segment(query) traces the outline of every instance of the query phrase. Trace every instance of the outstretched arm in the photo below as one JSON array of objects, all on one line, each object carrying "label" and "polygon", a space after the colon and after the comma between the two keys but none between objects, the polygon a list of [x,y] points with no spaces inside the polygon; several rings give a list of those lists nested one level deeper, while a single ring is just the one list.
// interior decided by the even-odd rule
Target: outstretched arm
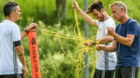
[{"label": "outstretched arm", "polygon": [[96,22],[95,20],[94,20],[87,14],[82,10],[81,9],[75,0],[73,0],[73,8],[75,8],[75,9],[81,16],[84,20],[85,21],[89,24],[93,26],[97,27]]}]

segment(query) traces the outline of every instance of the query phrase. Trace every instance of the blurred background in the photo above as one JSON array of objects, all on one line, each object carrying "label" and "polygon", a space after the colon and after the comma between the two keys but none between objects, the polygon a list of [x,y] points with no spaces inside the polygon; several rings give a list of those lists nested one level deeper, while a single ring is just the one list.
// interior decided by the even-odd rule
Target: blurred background
[{"label": "blurred background", "polygon": [[[19,3],[21,9],[21,13],[20,20],[16,22],[20,27],[21,31],[32,22],[36,22],[39,26],[40,29],[46,29],[63,35],[68,36],[75,36],[74,30],[75,26],[74,11],[72,7],[72,0],[12,0],[10,1],[15,1]],[[80,52],[79,53],[79,48],[76,43],[76,40],[67,39],[61,38],[59,38],[55,36],[46,35],[42,34],[40,30],[38,30],[37,31],[37,36],[38,46],[40,61],[40,69],[42,78],[75,78],[76,76],[76,64],[75,60],[76,60]],[[140,5],[139,0],[119,0],[124,2],[127,6],[128,10],[128,15],[132,18],[138,21],[139,24],[140,20]],[[28,38],[25,38],[22,42],[23,48],[24,46],[25,56],[29,72],[27,78],[31,78],[31,67],[30,60],[29,45]],[[89,76],[91,76],[91,75],[95,66],[95,50],[91,50],[89,54],[89,66]],[[97,28],[92,27],[89,25],[88,35],[88,39],[93,41],[96,37]],[[118,0],[99,0],[102,1],[108,14],[111,16],[111,13],[108,5]],[[3,7],[5,3],[10,0],[0,0],[0,22],[4,20]],[[79,14],[77,14],[79,22],[79,25],[82,36],[84,36],[84,24],[82,19]],[[81,59],[81,63],[82,67],[79,73],[79,78],[84,78],[84,57],[82,58]],[[84,0],[76,0],[81,8],[84,9]],[[88,5],[94,1],[96,0],[88,0]],[[90,13],[89,15],[93,18],[94,18]],[[116,26],[119,22],[116,21]],[[139,74],[139,78],[140,78],[140,72]]]}]

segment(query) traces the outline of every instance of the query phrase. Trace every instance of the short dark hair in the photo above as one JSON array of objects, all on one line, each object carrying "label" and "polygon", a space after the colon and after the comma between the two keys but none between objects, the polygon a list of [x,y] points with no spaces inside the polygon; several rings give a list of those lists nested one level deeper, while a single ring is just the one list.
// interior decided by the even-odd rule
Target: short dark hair
[{"label": "short dark hair", "polygon": [[14,7],[18,6],[18,3],[17,3],[13,1],[8,1],[4,6],[4,8],[3,8],[5,16],[9,16],[11,12],[11,11],[17,9]]},{"label": "short dark hair", "polygon": [[102,7],[104,10],[104,6],[103,3],[99,1],[97,1],[93,2],[92,4],[90,4],[86,13],[90,13],[95,9],[99,11],[101,11]]}]

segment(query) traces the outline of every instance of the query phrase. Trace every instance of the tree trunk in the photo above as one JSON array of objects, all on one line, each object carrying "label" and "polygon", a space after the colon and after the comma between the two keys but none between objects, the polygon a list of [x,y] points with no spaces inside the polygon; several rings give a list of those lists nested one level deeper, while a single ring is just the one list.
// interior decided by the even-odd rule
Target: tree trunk
[{"label": "tree trunk", "polygon": [[66,16],[66,0],[56,0],[56,16],[59,18],[64,19]]}]

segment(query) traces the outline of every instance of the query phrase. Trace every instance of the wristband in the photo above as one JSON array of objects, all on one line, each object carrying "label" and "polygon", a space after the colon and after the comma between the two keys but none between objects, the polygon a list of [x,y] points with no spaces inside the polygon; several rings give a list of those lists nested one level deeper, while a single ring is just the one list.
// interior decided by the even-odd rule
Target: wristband
[{"label": "wristband", "polygon": [[24,27],[24,33],[25,31],[28,35],[29,30],[28,32]]}]

